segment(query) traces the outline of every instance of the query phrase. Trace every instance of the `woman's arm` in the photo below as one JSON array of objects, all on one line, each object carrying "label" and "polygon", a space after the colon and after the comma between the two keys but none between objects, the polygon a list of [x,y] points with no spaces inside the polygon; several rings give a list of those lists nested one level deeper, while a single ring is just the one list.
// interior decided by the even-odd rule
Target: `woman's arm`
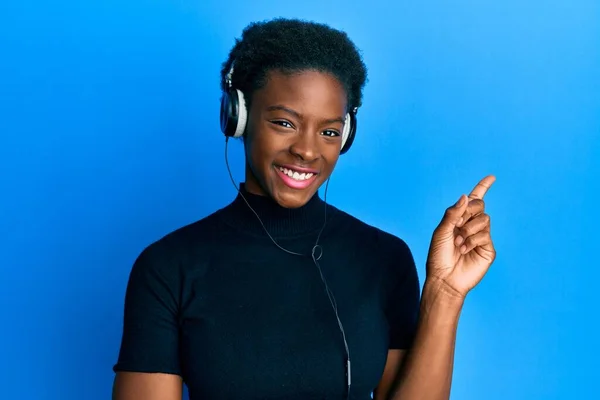
[{"label": "woman's arm", "polygon": [[[434,283],[425,282],[421,304],[421,312],[414,343],[410,351],[395,349],[389,350],[383,375],[374,394],[374,400],[403,399],[442,398],[447,399],[449,395],[453,366],[455,342],[459,314],[463,303],[461,299],[451,295],[438,295],[441,293]],[[429,389],[423,389],[421,382],[437,382]]]},{"label": "woman's arm", "polygon": [[393,391],[393,386],[397,381],[398,375],[404,363],[406,355],[406,350],[396,349],[388,349],[388,354],[383,374],[378,385],[373,394],[373,400],[388,400],[390,395]]},{"label": "woman's arm", "polygon": [[112,400],[182,400],[182,383],[179,353],[179,332],[178,317],[181,275],[173,256],[174,252],[169,250],[164,240],[148,246],[138,257],[131,270],[125,296],[123,330],[120,349],[117,362],[113,369],[116,374],[113,386]]},{"label": "woman's arm", "polygon": [[112,400],[182,400],[182,378],[178,375],[158,373],[121,372],[117,372],[113,386]]},{"label": "woman's arm", "polygon": [[495,176],[488,176],[478,183],[468,197],[463,195],[456,204],[448,208],[442,220],[434,232],[429,251],[427,263],[427,276],[421,297],[420,310],[415,339],[400,370],[398,381],[392,393],[391,400],[444,400],[450,397],[457,327],[464,300],[468,292],[479,283],[497,256],[490,235],[490,218],[484,211],[483,197],[495,180]]},{"label": "woman's arm", "polygon": [[426,282],[424,286],[421,304],[421,311],[415,340],[401,367],[397,387],[390,398],[394,400],[448,399],[450,395],[454,358],[456,335],[459,317],[462,307],[463,299],[445,289],[437,282]]}]

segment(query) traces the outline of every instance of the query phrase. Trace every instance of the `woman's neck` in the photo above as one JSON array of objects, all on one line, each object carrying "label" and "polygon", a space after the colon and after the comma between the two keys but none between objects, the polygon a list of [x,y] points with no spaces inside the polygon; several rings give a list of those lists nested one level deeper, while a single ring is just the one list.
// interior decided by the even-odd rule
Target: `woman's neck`
[{"label": "woman's neck", "polygon": [[228,222],[250,233],[265,234],[265,228],[272,237],[293,237],[318,232],[323,226],[326,218],[333,210],[319,197],[318,192],[303,206],[296,208],[287,208],[280,206],[271,196],[252,193],[247,189],[246,185],[242,183],[238,194],[233,202],[225,209]]}]

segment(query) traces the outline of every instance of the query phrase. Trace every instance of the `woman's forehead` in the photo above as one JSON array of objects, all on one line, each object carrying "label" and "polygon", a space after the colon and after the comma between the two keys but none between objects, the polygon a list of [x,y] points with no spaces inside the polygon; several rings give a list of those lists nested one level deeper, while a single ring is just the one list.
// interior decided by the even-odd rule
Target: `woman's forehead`
[{"label": "woman's forehead", "polygon": [[345,109],[347,98],[343,85],[332,75],[327,73],[316,71],[304,71],[291,74],[278,72],[271,72],[268,77],[264,86],[255,93],[263,107],[272,107],[276,105],[295,107],[324,108],[324,111],[338,108]]}]

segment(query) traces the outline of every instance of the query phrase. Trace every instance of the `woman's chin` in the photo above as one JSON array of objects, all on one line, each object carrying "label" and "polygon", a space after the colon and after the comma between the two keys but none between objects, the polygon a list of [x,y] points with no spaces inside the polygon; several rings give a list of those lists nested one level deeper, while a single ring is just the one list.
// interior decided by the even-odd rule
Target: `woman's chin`
[{"label": "woman's chin", "polygon": [[301,190],[296,190],[285,187],[275,187],[273,193],[271,193],[272,197],[281,207],[293,209],[295,208],[299,208],[307,204],[316,192],[313,188],[309,188]]}]

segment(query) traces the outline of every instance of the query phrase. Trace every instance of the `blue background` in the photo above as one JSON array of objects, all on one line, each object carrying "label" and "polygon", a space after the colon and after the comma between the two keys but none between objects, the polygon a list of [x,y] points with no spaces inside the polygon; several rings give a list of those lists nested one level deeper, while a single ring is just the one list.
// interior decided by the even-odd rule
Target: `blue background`
[{"label": "blue background", "polygon": [[[131,264],[143,247],[171,230],[205,216],[230,201],[235,194],[223,161],[224,141],[218,128],[219,68],[247,22],[289,15],[326,22],[347,31],[362,51],[370,72],[358,135],[352,150],[340,160],[327,194],[329,201],[373,224],[403,237],[413,250],[422,280],[429,237],[445,209],[489,172],[499,179],[486,197],[499,257],[484,280],[469,296],[460,321],[452,399],[592,399],[598,376],[598,197],[600,138],[600,4],[597,0],[529,1],[367,1],[353,7],[348,1],[259,2],[243,1],[56,1],[22,0],[0,4],[0,228],[1,376],[3,399],[109,399],[121,331],[123,296]],[[244,178],[241,144],[230,147],[230,160],[237,180]]]}]

